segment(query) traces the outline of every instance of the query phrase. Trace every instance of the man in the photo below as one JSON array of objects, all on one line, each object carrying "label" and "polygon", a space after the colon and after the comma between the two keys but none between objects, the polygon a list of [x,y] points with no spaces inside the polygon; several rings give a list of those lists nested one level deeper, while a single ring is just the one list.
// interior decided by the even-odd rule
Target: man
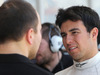
[{"label": "man", "polygon": [[71,55],[74,60],[74,64],[70,67],[55,74],[56,75],[100,75],[100,53],[98,52],[97,41],[98,31],[99,33],[98,28],[99,24],[100,26],[99,21],[99,17],[97,13],[95,11],[88,7],[84,6],[73,6],[69,8],[64,10],[62,9],[60,9],[58,14],[57,15],[56,24],[60,27],[61,31],[61,35],[63,39],[63,43],[68,53]]},{"label": "man", "polygon": [[0,75],[42,75],[52,75],[52,74],[40,68],[33,64],[32,63],[30,59],[34,58],[35,57],[40,44],[41,38],[41,26],[40,19],[38,14],[32,6],[28,3],[22,0],[9,0],[3,4],[0,8]]},{"label": "man", "polygon": [[72,65],[73,64],[73,60],[72,60],[71,56],[64,54],[64,52],[60,50],[64,49],[63,46],[62,38],[60,34],[59,28],[53,24],[51,23],[47,23],[49,22],[42,24],[42,41],[39,48],[36,58],[36,61],[37,65],[41,67],[50,72],[55,73],[68,67]]}]

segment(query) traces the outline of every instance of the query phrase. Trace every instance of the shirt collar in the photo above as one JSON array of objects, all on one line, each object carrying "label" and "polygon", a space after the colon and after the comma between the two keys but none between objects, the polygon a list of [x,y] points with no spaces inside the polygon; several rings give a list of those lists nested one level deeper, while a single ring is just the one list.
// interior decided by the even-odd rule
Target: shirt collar
[{"label": "shirt collar", "polygon": [[74,67],[78,69],[83,69],[94,66],[95,65],[100,61],[100,52],[98,52],[95,56],[89,59],[82,62],[78,62],[74,61]]}]

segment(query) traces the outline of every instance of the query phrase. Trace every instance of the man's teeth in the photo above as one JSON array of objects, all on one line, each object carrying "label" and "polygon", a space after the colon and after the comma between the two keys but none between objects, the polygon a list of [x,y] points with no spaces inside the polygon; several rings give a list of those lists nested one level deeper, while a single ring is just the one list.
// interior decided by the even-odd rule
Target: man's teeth
[{"label": "man's teeth", "polygon": [[71,47],[73,48],[69,48],[69,50],[75,49],[77,47]]}]

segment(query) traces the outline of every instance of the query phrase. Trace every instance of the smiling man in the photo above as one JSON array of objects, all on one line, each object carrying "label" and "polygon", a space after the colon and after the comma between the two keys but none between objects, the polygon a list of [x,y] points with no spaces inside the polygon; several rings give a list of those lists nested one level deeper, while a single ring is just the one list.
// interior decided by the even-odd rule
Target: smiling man
[{"label": "smiling man", "polygon": [[65,9],[60,9],[57,16],[56,24],[60,27],[61,31],[61,34],[63,39],[63,43],[67,51],[72,57],[74,60],[74,64],[70,67],[55,74],[58,75],[100,75],[100,53],[98,52],[97,41],[98,31],[99,33],[98,26],[100,25],[99,22],[99,17],[97,13],[95,11],[88,7],[82,6],[73,6],[69,8],[64,10]]}]

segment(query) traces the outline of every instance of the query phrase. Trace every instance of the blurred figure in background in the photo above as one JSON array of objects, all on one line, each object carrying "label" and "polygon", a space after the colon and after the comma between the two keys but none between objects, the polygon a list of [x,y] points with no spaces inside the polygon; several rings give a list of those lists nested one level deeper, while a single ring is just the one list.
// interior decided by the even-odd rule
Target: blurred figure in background
[{"label": "blurred figure in background", "polygon": [[98,44],[98,49],[100,52],[100,44]]},{"label": "blurred figure in background", "polygon": [[[99,29],[98,38],[98,49],[100,52],[100,26],[99,24],[98,31]],[[99,22],[100,24],[100,21]]]},{"label": "blurred figure in background", "polygon": [[98,49],[100,52],[100,29],[99,27],[98,39]]},{"label": "blurred figure in background", "polygon": [[37,52],[41,41],[41,25],[40,18],[38,14],[34,8],[33,9],[32,5],[27,2],[23,0],[7,0],[0,8],[0,75],[53,75],[47,71],[46,71],[42,69],[36,65],[32,63],[30,59],[35,58]]},{"label": "blurred figure in background", "polygon": [[53,73],[55,73],[68,67],[72,65],[73,63],[73,61],[70,55],[63,52],[64,51],[61,51],[65,49],[63,45],[62,38],[60,34],[59,28],[53,24],[51,23],[45,23],[43,24],[42,25],[42,39],[39,49],[37,53],[36,60],[36,64],[41,67]]}]

